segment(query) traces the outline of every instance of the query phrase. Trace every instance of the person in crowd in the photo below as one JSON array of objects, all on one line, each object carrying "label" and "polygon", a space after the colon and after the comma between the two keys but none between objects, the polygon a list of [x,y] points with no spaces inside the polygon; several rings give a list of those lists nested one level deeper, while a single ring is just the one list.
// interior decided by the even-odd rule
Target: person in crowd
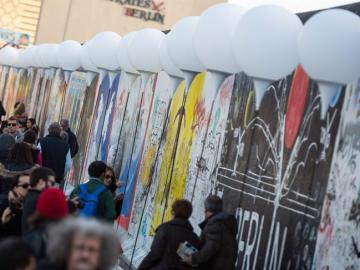
[{"label": "person in crowd", "polygon": [[64,184],[64,177],[66,171],[70,170],[71,164],[71,156],[70,151],[69,144],[60,138],[61,128],[58,123],[53,123],[48,127],[49,134],[45,137],[41,139],[39,143],[40,151],[42,152],[43,166],[50,168],[56,173],[56,181],[62,188]]},{"label": "person in crowd", "polygon": [[0,238],[10,236],[20,236],[22,232],[21,223],[23,208],[23,203],[24,199],[28,192],[30,186],[29,179],[29,175],[20,175],[14,179],[13,178],[8,194],[7,203],[2,205],[1,214]]},{"label": "person in crowd", "polygon": [[43,190],[49,187],[53,187],[55,184],[55,175],[54,171],[48,168],[44,167],[40,167],[35,169],[30,176],[30,188],[24,200],[24,203],[22,217],[22,230],[23,234],[27,233],[30,228],[29,223],[29,219],[36,211],[36,207],[38,199],[40,195]]},{"label": "person in crowd", "polygon": [[37,147],[36,142],[37,136],[35,132],[31,129],[24,133],[24,137],[23,142],[27,144],[31,149],[32,158],[34,162],[35,163],[41,166],[42,164],[42,154],[39,148]]},{"label": "person in crowd", "polygon": [[6,116],[6,111],[2,103],[2,101],[0,101],[0,120],[2,120],[2,117],[5,116]]},{"label": "person in crowd", "polygon": [[7,120],[3,120],[2,122],[1,120],[0,132],[1,134],[5,134],[8,133],[9,129],[8,128],[8,122]]},{"label": "person in crowd", "polygon": [[12,148],[10,152],[8,160],[4,164],[0,164],[0,174],[5,177],[14,177],[20,174],[26,173],[29,174],[38,166],[33,163],[30,147],[25,143],[21,142],[15,144]]},{"label": "person in crowd", "polygon": [[237,256],[237,244],[236,240],[237,228],[237,222],[235,217],[222,211],[222,199],[215,195],[209,195],[205,201],[205,221],[200,224],[202,231],[200,239],[201,241],[201,249],[193,254],[186,256],[184,261],[190,265],[199,265],[202,269],[215,270],[219,269],[228,270],[234,270]]},{"label": "person in crowd", "polygon": [[111,226],[93,219],[73,218],[68,218],[51,227],[49,231],[49,239],[47,245],[47,258],[39,263],[38,270],[110,270],[116,265],[118,258],[122,251],[119,239]]},{"label": "person in crowd", "polygon": [[48,188],[42,192],[37,201],[36,207],[36,211],[34,215],[30,217],[30,223],[31,227],[29,231],[24,236],[24,238],[34,250],[36,258],[39,260],[44,258],[46,254],[46,241],[48,238],[47,232],[47,228],[52,224],[59,221],[64,218],[68,215],[68,207],[65,195],[63,191],[59,189],[55,188]]},{"label": "person in crowd", "polygon": [[13,136],[12,136],[8,134],[1,134],[0,137],[0,163],[4,165],[8,159],[10,152],[10,151],[15,144],[16,142]]},{"label": "person in crowd", "polygon": [[37,135],[38,135],[39,129],[37,125],[36,126],[36,122],[35,118],[28,118],[26,122],[26,131],[31,130],[33,130],[36,134]]},{"label": "person in crowd", "polygon": [[23,135],[19,129],[19,127],[18,120],[14,117],[13,116],[8,119],[8,134],[9,134],[15,138],[16,142],[21,142],[23,139]]},{"label": "person in crowd", "polygon": [[115,192],[118,186],[116,176],[115,178],[115,173],[112,167],[107,166],[104,178],[104,185],[110,190],[112,194],[115,194]]},{"label": "person in crowd", "polygon": [[92,217],[96,217],[107,220],[112,222],[115,217],[115,210],[113,198],[110,190],[107,189],[104,183],[104,179],[107,168],[107,166],[104,162],[100,161],[94,161],[89,165],[88,169],[88,173],[90,178],[87,183],[78,185],[71,194],[70,198],[79,197],[80,202],[83,207],[79,209],[79,213],[81,216]]},{"label": "person in crowd", "polygon": [[200,240],[194,232],[192,227],[188,219],[191,215],[192,211],[192,206],[190,202],[186,200],[176,200],[172,206],[172,213],[173,219],[170,221],[160,225],[156,231],[155,237],[152,243],[150,252],[144,259],[138,268],[138,270],[163,269],[192,269],[192,267],[184,263],[177,253],[180,244],[187,242],[196,249],[200,249]]},{"label": "person in crowd", "polygon": [[36,260],[32,248],[24,241],[20,238],[15,237],[11,237],[0,242],[0,264],[1,270],[36,270]]},{"label": "person in crowd", "polygon": [[121,212],[123,202],[124,198],[124,194],[122,191],[121,193],[117,195],[116,192],[117,188],[122,186],[124,183],[120,181],[117,180],[113,168],[108,166],[105,173],[104,182],[105,186],[110,190],[113,196],[115,203],[115,208],[116,214],[115,218],[119,217]]},{"label": "person in crowd", "polygon": [[26,121],[27,117],[25,104],[21,102],[16,102],[14,108],[14,116],[18,121],[26,123]]},{"label": "person in crowd", "polygon": [[79,151],[79,147],[77,139],[75,134],[70,130],[69,121],[66,119],[62,119],[60,123],[61,126],[63,131],[67,132],[68,136],[68,142],[70,146],[71,154],[72,159],[78,152]]}]

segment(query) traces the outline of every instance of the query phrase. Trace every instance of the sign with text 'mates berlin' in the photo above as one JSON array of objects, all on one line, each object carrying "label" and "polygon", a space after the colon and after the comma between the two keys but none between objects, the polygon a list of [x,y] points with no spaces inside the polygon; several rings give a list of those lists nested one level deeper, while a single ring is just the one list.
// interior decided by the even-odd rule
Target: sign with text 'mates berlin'
[{"label": "sign with text 'mates berlin'", "polygon": [[140,19],[146,21],[154,21],[164,25],[165,14],[166,10],[165,6],[165,2],[162,0],[108,0],[114,2],[124,6],[124,15]]}]

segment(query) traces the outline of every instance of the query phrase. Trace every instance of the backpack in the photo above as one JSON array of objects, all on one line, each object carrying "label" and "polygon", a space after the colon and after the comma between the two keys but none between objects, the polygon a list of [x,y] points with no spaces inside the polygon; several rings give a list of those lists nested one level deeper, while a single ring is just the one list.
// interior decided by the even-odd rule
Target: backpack
[{"label": "backpack", "polygon": [[86,184],[80,184],[79,187],[80,191],[79,193],[79,197],[80,201],[84,204],[83,208],[79,209],[79,215],[83,217],[96,217],[98,212],[99,196],[100,194],[106,190],[106,189],[105,185],[100,187],[92,193],[89,193],[87,190]]}]

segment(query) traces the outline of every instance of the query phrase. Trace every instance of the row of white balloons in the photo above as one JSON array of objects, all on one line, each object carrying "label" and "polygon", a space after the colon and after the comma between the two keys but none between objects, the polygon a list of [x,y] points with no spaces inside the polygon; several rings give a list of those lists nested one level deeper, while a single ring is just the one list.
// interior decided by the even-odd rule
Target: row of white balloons
[{"label": "row of white balloons", "polygon": [[23,68],[32,67],[60,67],[66,70],[82,69],[97,72],[101,69],[112,71],[123,70],[129,73],[158,72],[164,69],[171,77],[182,78],[197,72],[208,71],[216,75],[224,76],[242,71],[254,79],[257,98],[257,109],[267,87],[271,82],[284,77],[292,72],[299,63],[311,77],[319,82],[322,99],[322,113],[323,117],[332,96],[339,86],[349,83],[360,76],[360,18],[354,13],[339,9],[326,10],[315,14],[303,25],[298,16],[283,7],[272,5],[264,5],[247,10],[236,5],[226,3],[212,6],[203,12],[200,16],[186,17],[177,22],[167,35],[157,29],[146,29],[126,34],[122,39],[118,34],[111,32],[101,32],[82,45],[75,41],[67,40],[60,44],[44,44],[30,47],[24,50],[6,47],[0,51],[0,64]]}]

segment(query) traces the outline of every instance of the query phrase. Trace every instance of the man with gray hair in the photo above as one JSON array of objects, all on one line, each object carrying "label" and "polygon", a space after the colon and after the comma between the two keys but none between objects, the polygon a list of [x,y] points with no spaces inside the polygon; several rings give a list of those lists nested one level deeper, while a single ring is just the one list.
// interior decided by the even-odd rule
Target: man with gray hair
[{"label": "man with gray hair", "polygon": [[52,123],[48,129],[49,134],[45,138],[40,139],[39,144],[40,151],[42,152],[43,163],[42,165],[51,169],[55,171],[56,177],[56,182],[62,186],[64,178],[65,172],[69,170],[71,165],[71,157],[69,144],[63,140],[60,136],[61,128],[60,124],[56,123]]},{"label": "man with gray hair", "polygon": [[47,245],[47,258],[39,263],[37,270],[110,270],[116,265],[118,258],[122,252],[120,241],[118,237],[111,226],[99,222],[93,219],[73,218],[69,218],[51,227],[48,233],[49,237]]},{"label": "man with gray hair", "polygon": [[237,222],[234,216],[223,212],[223,206],[222,199],[215,195],[209,195],[205,201],[205,221],[199,225],[202,230],[200,238],[201,244],[202,246],[200,250],[186,257],[184,261],[190,265],[198,265],[201,269],[214,270],[222,269],[223,270],[234,270],[237,256],[237,244],[236,240],[237,228]]}]

